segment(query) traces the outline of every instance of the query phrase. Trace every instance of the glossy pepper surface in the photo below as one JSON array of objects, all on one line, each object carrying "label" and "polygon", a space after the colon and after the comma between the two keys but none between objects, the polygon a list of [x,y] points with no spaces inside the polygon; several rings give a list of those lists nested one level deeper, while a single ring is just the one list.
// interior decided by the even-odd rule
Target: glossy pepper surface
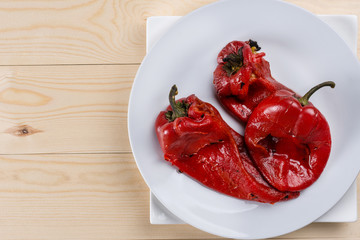
[{"label": "glossy pepper surface", "polygon": [[269,96],[274,92],[281,89],[292,91],[275,80],[271,75],[269,62],[264,59],[265,53],[259,52],[260,48],[256,41],[249,40],[245,42],[241,41],[233,41],[227,44],[219,53],[217,59],[218,65],[214,72],[214,78],[213,82],[220,102],[235,116],[243,122],[246,123],[254,108],[264,99]]},{"label": "glossy pepper surface", "polygon": [[175,97],[177,90],[174,85],[170,92],[169,98],[170,104],[166,111],[161,111],[156,120],[155,126],[156,132],[159,142],[164,154],[164,158],[179,169],[179,171],[188,175],[208,187],[220,192],[237,198],[262,202],[272,203],[297,197],[300,193],[281,192],[270,186],[262,177],[248,156],[244,144],[243,137],[230,128],[223,120],[217,110],[210,104],[202,101],[194,95],[175,101]]},{"label": "glossy pepper surface", "polygon": [[300,97],[286,90],[280,90],[264,100],[256,107],[250,117],[245,129],[245,140],[249,151],[256,165],[265,178],[272,186],[281,191],[299,191],[305,189],[318,179],[324,168],[330,155],[331,145],[331,139],[329,126],[325,118],[318,109],[314,107],[312,103],[308,102],[309,97],[318,89],[324,86],[335,86],[334,82],[325,82],[311,89],[304,97]]}]

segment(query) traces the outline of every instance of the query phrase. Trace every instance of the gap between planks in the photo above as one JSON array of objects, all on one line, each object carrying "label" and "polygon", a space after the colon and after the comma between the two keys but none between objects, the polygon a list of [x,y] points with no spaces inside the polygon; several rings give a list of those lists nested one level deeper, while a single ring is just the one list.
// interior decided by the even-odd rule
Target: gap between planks
[{"label": "gap between planks", "polygon": [[30,153],[21,153],[11,154],[13,153],[5,154],[0,154],[0,158],[2,156],[27,156],[46,155],[87,155],[119,155],[117,154],[125,155],[134,154],[130,151],[117,151],[113,152],[48,152]]},{"label": "gap between planks", "polygon": [[137,63],[133,62],[135,63],[79,63],[61,64],[14,64],[4,65],[6,64],[1,64],[0,67],[44,67],[63,66],[122,66],[120,65],[127,66],[138,66],[142,63],[140,62]]}]

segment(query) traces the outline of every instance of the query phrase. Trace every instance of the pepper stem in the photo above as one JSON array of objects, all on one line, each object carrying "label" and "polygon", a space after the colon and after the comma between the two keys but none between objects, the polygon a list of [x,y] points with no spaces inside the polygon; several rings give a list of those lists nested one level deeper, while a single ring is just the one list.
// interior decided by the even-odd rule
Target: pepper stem
[{"label": "pepper stem", "polygon": [[223,58],[223,62],[225,63],[223,66],[224,71],[226,71],[226,72],[229,77],[238,71],[243,65],[243,51],[242,53],[243,47],[240,47],[240,48],[237,53],[232,53],[227,56],[228,57]]},{"label": "pepper stem", "polygon": [[327,86],[331,86],[329,87],[333,88],[335,87],[335,83],[332,81],[327,81],[322,83],[321,83],[315,86],[308,91],[303,97],[299,98],[298,99],[302,106],[306,106],[309,102],[309,99],[312,95],[314,93],[321,88]]},{"label": "pepper stem", "polygon": [[179,117],[183,117],[187,116],[187,113],[189,105],[184,101],[176,102],[175,97],[178,93],[178,91],[176,85],[173,85],[169,93],[169,100],[172,111],[168,111],[165,115],[167,120],[170,122],[174,121],[175,119]]}]

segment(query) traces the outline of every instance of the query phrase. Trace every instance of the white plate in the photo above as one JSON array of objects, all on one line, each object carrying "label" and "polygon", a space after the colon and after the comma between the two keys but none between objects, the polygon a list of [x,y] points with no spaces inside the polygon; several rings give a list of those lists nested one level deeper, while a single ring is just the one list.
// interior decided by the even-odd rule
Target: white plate
[{"label": "white plate", "polygon": [[[225,237],[249,239],[272,237],[284,234],[300,228],[312,222],[332,207],[343,195],[355,179],[360,169],[360,162],[357,158],[360,132],[359,122],[360,114],[357,105],[357,95],[360,90],[360,67],[356,58],[340,37],[329,27],[314,15],[293,5],[279,1],[257,0],[227,0],[208,5],[195,11],[179,20],[150,51],[141,64],[134,82],[129,103],[128,124],[130,141],[135,159],[142,175],[153,193],[169,210],[184,221],[207,232]],[[323,113],[327,118],[331,128],[333,143],[332,153],[324,172],[318,181],[301,193],[298,199],[272,205],[240,200],[223,195],[205,187],[183,174],[180,174],[164,160],[154,130],[154,121],[159,112],[168,105],[167,98],[170,87],[175,83],[179,89],[179,98],[195,93],[200,99],[212,103],[221,113],[224,119],[234,128],[242,132],[242,128],[234,119],[230,117],[217,101],[212,83],[212,73],[216,66],[216,55],[231,40],[245,40],[250,39],[257,40],[271,65],[272,75],[278,80],[299,93],[304,93],[312,86],[322,81],[333,80],[338,84],[335,89],[323,89],[310,99]]]}]

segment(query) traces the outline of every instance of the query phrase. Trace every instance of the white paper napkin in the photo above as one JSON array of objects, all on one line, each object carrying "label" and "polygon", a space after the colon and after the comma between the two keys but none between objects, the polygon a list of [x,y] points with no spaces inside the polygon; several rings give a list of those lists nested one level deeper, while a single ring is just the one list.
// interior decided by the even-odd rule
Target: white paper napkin
[{"label": "white paper napkin", "polygon": [[[317,220],[315,222],[352,222],[357,220],[357,189],[355,181],[340,201],[331,209]],[[354,52],[356,52],[357,46],[357,16],[351,15],[319,15],[320,18],[337,32]],[[147,19],[146,38],[146,48],[148,52],[151,48],[161,37],[180,17],[178,16],[160,16],[156,17],[151,17]],[[151,224],[184,224],[184,222],[171,213],[151,192],[150,195],[150,220]]]}]

